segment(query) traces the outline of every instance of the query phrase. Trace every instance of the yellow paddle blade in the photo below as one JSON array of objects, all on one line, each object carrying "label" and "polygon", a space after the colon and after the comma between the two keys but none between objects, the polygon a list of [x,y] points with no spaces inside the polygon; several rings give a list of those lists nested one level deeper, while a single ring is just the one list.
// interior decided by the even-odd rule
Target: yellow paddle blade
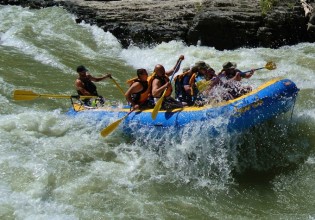
[{"label": "yellow paddle blade", "polygon": [[269,62],[267,62],[265,66],[265,68],[269,70],[273,70],[277,68],[275,63],[271,61]]},{"label": "yellow paddle blade", "polygon": [[23,100],[32,100],[37,98],[40,96],[37,94],[32,92],[32,91],[16,90],[15,90],[13,94],[13,99],[18,101]]},{"label": "yellow paddle blade", "polygon": [[120,119],[114,122],[105,128],[101,131],[101,136],[105,137],[115,130],[124,119],[130,114],[135,110],[133,110],[131,111],[123,117]]},{"label": "yellow paddle blade", "polygon": [[120,124],[128,115],[127,115],[122,118],[114,122],[105,128],[101,131],[101,136],[104,137],[105,137],[115,130]]},{"label": "yellow paddle blade", "polygon": [[155,120],[159,110],[160,110],[162,105],[165,94],[167,89],[165,89],[161,97],[156,103],[154,108],[152,112],[152,115],[151,116],[153,120]]},{"label": "yellow paddle blade", "polygon": [[199,92],[202,92],[208,88],[208,87],[211,83],[211,81],[201,80],[197,82],[196,81],[196,85],[197,87]]}]

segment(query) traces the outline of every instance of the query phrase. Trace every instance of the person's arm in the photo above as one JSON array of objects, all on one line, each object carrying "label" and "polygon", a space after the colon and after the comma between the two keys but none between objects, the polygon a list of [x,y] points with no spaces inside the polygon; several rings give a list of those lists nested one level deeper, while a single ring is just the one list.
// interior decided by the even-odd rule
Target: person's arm
[{"label": "person's arm", "polygon": [[223,70],[221,70],[217,75],[219,78],[226,77],[226,72]]},{"label": "person's arm", "polygon": [[187,94],[191,94],[191,84],[190,86],[189,81],[191,76],[185,76],[183,80],[183,85],[184,89]]},{"label": "person's arm", "polygon": [[80,91],[80,93],[86,96],[90,96],[91,95],[84,87],[83,82],[82,84],[81,80],[77,79],[75,82],[75,84],[76,90]]},{"label": "person's arm", "polygon": [[139,105],[133,101],[131,95],[140,91],[143,89],[142,85],[138,82],[136,82],[132,84],[126,92],[125,94],[126,100],[130,103],[133,108],[134,109],[138,109],[139,107]]},{"label": "person's arm", "polygon": [[255,70],[253,69],[250,70],[252,71],[245,73],[241,73],[241,77],[245,78],[249,78],[254,74]]},{"label": "person's arm", "polygon": [[234,77],[233,77],[227,80],[230,80],[241,81],[243,77],[244,78],[248,78],[244,75],[248,74],[246,72],[245,74],[240,71],[241,70],[235,69],[235,71],[234,69],[235,73]]},{"label": "person's arm", "polygon": [[158,79],[154,79],[152,83],[152,96],[156,98],[161,96],[162,91],[164,91],[167,87],[171,85],[170,82],[166,83],[162,86],[160,88],[159,84],[159,80]]},{"label": "person's arm", "polygon": [[111,74],[107,74],[101,77],[95,77],[89,74],[86,76],[89,77],[90,80],[96,82],[98,82],[105,79],[110,78],[111,78]]},{"label": "person's arm", "polygon": [[165,72],[166,75],[169,76],[171,76],[174,72],[174,74],[179,70],[180,66],[179,61],[180,63],[183,59],[184,61],[184,55],[181,55],[177,61],[174,67],[171,69]]},{"label": "person's arm", "polygon": [[240,72],[236,72],[234,77],[228,80],[230,80],[241,81],[242,79],[242,73]]}]

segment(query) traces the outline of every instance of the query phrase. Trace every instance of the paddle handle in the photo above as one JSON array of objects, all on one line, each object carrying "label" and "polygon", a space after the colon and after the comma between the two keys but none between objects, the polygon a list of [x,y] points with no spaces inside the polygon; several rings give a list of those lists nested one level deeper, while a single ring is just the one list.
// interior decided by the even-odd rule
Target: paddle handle
[{"label": "paddle handle", "polygon": [[39,94],[38,97],[47,98],[70,98],[83,99],[94,98],[99,96],[87,96],[73,95],[69,96],[61,95],[57,95],[43,94]]},{"label": "paddle handle", "polygon": [[[247,70],[249,71],[241,72],[241,75],[242,77],[246,75],[245,74],[250,72],[253,70]],[[266,68],[265,67],[261,67],[261,68],[252,69],[255,71],[262,69]]]},{"label": "paddle handle", "polygon": [[112,80],[118,89],[119,89],[123,96],[125,95],[125,94],[122,88],[121,87],[114,78],[111,77]]},{"label": "paddle handle", "polygon": [[176,65],[171,77],[170,81],[171,83],[173,79],[175,75],[175,74],[178,70],[180,65],[181,65],[182,59],[179,59]]}]

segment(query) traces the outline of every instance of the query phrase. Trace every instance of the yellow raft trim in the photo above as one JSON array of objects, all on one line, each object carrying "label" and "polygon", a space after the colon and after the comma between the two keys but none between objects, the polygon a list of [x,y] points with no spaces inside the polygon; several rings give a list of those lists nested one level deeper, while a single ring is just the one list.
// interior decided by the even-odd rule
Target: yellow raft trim
[{"label": "yellow raft trim", "polygon": [[[181,108],[174,109],[172,110],[168,110],[167,112],[180,112],[178,111],[188,112],[204,110],[205,109],[218,107],[226,105],[231,104],[245,98],[258,92],[275,83],[283,79],[280,77],[278,77],[268,81],[257,88],[246,94],[233,100],[225,101],[218,103],[211,104],[205,105],[201,107],[193,106]],[[74,103],[73,106],[75,111],[93,110],[94,111],[105,111],[103,110],[122,112],[128,112],[131,110],[129,109],[124,108],[120,108],[102,107],[100,108],[86,107],[76,103]],[[152,112],[153,108],[152,109],[148,109],[141,111],[144,112]],[[158,112],[165,112],[167,111],[165,110],[161,110]]]}]

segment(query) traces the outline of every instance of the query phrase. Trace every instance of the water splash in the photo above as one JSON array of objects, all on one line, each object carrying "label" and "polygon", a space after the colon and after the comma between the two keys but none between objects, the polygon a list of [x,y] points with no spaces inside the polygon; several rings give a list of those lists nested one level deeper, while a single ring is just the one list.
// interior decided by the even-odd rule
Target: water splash
[{"label": "water splash", "polygon": [[[0,6],[0,28],[1,72],[0,101],[3,106],[0,111],[0,181],[0,216],[5,218],[34,219],[38,218],[57,219],[102,219],[123,218],[146,219],[154,217],[162,219],[183,218],[207,218],[211,217],[221,219],[249,216],[253,218],[266,218],[266,212],[273,219],[276,215],[280,218],[312,218],[314,204],[310,190],[314,187],[313,174],[315,149],[314,112],[314,44],[301,44],[275,50],[264,48],[242,48],[232,51],[218,51],[212,48],[197,46],[188,46],[176,41],[144,48],[131,47],[123,50],[115,38],[94,26],[84,24],[76,25],[72,16],[59,8],[32,10],[9,6]],[[75,72],[73,68],[80,63],[87,63],[94,72],[109,68],[122,83],[135,75],[134,68],[144,67],[151,71],[157,63],[165,64],[166,69],[173,68],[180,53],[185,55],[182,68],[203,59],[217,71],[221,69],[223,63],[229,60],[237,62],[239,69],[244,70],[264,66],[267,61],[274,61],[278,68],[272,71],[265,70],[257,71],[254,76],[244,82],[256,86],[276,76],[287,77],[296,82],[300,90],[292,120],[288,116],[277,118],[242,134],[226,134],[224,119],[217,119],[208,124],[196,124],[184,127],[179,131],[163,129],[159,134],[143,129],[134,131],[138,135],[136,139],[127,137],[118,132],[104,139],[99,134],[103,123],[109,123],[108,119],[98,122],[87,117],[69,118],[64,115],[70,104],[53,100],[38,100],[26,103],[12,101],[11,94],[15,88],[31,89],[37,92],[71,94]],[[122,97],[110,83],[105,82],[98,87],[108,96],[116,100]],[[217,137],[210,136],[204,128],[217,130]],[[257,176],[265,178],[259,186],[252,183]],[[8,33],[19,43],[20,47],[15,47]],[[256,175],[247,175],[248,170],[254,171]]]}]

